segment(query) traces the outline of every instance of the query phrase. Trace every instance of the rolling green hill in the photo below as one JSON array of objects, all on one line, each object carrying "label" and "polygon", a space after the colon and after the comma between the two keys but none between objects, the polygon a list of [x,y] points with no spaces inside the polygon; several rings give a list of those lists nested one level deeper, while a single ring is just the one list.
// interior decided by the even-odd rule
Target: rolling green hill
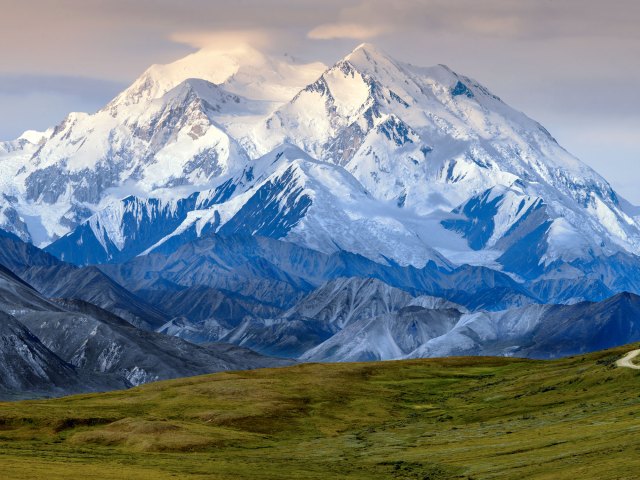
[{"label": "rolling green hill", "polygon": [[555,361],[537,361],[501,358],[457,358],[350,364],[308,364],[291,367],[217,374],[151,384],[127,391],[0,404],[0,476],[4,479],[168,479],[183,478],[206,479],[513,479],[636,479],[640,470],[640,371],[615,367],[615,361],[637,345],[592,354]]}]

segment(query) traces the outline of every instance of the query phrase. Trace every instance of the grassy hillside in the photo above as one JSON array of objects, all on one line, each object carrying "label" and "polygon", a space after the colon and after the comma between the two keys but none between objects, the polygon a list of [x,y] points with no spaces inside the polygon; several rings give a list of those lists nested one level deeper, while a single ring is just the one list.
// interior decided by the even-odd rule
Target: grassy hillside
[{"label": "grassy hillside", "polygon": [[634,346],[630,346],[587,356],[549,362],[497,358],[465,358],[353,364],[310,364],[287,368],[218,374],[157,383],[126,391],[49,400],[0,403],[0,476],[4,479],[173,479],[177,478],[236,479],[457,479],[529,478],[546,479],[637,478],[640,467],[640,371],[615,367],[614,362]]}]

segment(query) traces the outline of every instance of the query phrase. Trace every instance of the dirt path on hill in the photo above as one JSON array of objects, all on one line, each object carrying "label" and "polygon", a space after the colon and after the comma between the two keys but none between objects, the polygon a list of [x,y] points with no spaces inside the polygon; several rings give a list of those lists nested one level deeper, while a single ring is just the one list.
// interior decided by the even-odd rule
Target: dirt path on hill
[{"label": "dirt path on hill", "polygon": [[640,370],[640,365],[634,364],[633,361],[640,353],[640,349],[636,349],[627,353],[624,357],[616,361],[616,366],[621,367],[635,369]]}]

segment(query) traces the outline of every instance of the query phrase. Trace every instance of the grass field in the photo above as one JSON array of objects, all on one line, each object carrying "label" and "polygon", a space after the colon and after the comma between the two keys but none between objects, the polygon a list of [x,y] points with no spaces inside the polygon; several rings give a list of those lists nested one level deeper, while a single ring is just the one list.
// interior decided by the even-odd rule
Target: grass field
[{"label": "grass field", "polygon": [[548,362],[498,358],[463,358],[351,364],[310,364],[278,369],[225,373],[157,383],[126,391],[0,404],[0,479],[331,479],[335,478],[356,479],[640,479],[640,371],[615,367],[615,361],[637,345],[584,356]]}]

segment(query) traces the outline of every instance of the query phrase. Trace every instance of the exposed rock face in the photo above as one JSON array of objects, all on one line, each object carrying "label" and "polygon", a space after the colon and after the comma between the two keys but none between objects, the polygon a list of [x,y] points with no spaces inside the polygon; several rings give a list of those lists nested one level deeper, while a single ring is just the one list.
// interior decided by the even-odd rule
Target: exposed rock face
[{"label": "exposed rock face", "polygon": [[30,286],[0,265],[0,398],[24,398],[43,395],[58,395],[129,387],[152,381],[214,372],[224,370],[286,365],[292,361],[264,357],[246,349],[226,345],[198,346],[175,337],[142,330],[113,314],[81,300],[59,300],[54,303],[44,298]]}]

